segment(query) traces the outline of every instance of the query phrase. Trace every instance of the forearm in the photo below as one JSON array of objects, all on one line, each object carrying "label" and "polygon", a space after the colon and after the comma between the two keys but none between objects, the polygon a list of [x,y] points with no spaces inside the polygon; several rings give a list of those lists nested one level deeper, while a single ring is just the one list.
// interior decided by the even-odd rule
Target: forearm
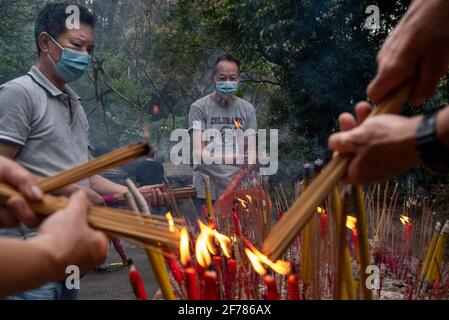
[{"label": "forearm", "polygon": [[101,195],[119,194],[127,192],[127,188],[124,186],[113,182],[99,175],[96,175],[90,178],[90,180],[91,188],[95,191]]},{"label": "forearm", "polygon": [[20,292],[38,287],[44,283],[61,279],[64,277],[64,268],[58,265],[52,251],[44,238],[39,236],[27,241],[11,239],[0,239],[0,298],[15,293]]},{"label": "forearm", "polygon": [[449,149],[449,106],[445,107],[447,108],[442,109],[439,113],[437,117],[436,125],[437,129],[437,135],[439,139],[444,146]]}]

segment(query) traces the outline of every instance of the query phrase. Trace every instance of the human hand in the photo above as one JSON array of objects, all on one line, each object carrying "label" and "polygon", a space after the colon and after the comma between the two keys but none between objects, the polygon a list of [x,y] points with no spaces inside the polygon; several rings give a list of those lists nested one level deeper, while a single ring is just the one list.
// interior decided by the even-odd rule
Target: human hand
[{"label": "human hand", "polygon": [[0,181],[9,185],[21,192],[21,195],[11,197],[8,201],[6,207],[0,207],[0,228],[7,228],[14,227],[22,223],[28,227],[35,227],[39,225],[42,220],[30,207],[26,200],[36,201],[42,199],[43,195],[42,191],[37,185],[39,178],[33,175],[17,163],[5,157],[0,157]]},{"label": "human hand", "polygon": [[432,96],[440,79],[446,72],[449,66],[449,9],[449,0],[415,0],[394,30],[391,33],[383,45],[377,56],[378,71],[376,76],[368,87],[368,96],[373,102],[378,103],[400,87],[404,83],[410,79],[414,85],[410,99],[413,104],[419,105]]},{"label": "human hand", "polygon": [[142,194],[148,203],[151,207],[160,207],[165,206],[167,202],[166,195],[163,191],[164,185],[147,185],[149,186],[144,186],[138,189]]},{"label": "human hand", "polygon": [[38,231],[35,241],[43,248],[45,248],[54,266],[55,270],[64,270],[69,265],[77,265],[83,273],[87,272],[103,262],[107,256],[109,241],[106,235],[102,232],[92,229],[87,222],[87,212],[90,206],[91,206],[86,195],[83,191],[78,191],[70,197],[69,205],[64,209],[58,211],[50,216],[43,222]]},{"label": "human hand", "polygon": [[420,116],[410,118],[394,115],[381,115],[364,120],[370,112],[371,106],[366,102],[361,102],[356,107],[357,119],[347,112],[339,116],[339,124],[342,132],[334,134],[329,138],[329,148],[337,153],[353,155],[348,171],[348,178],[351,183],[358,184],[367,184],[385,181],[392,176],[401,174],[419,165],[421,161],[416,146],[416,130],[422,117]]}]

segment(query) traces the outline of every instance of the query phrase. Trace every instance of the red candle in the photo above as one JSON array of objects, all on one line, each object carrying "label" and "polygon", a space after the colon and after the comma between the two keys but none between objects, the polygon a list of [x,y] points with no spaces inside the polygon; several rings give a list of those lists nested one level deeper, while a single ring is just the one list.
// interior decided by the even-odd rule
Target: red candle
[{"label": "red candle", "polygon": [[187,294],[189,300],[198,300],[198,294],[197,277],[196,272],[194,268],[189,267],[184,269],[184,275],[186,280],[186,284]]},{"label": "red candle", "polygon": [[147,295],[144,286],[143,282],[140,275],[132,261],[130,260],[129,278],[134,292],[137,300],[147,300]]},{"label": "red candle", "polygon": [[239,218],[237,214],[237,213],[234,212],[233,216],[234,228],[234,232],[235,236],[240,237],[241,232],[240,231],[240,223]]},{"label": "red candle", "polygon": [[219,256],[213,256],[212,259],[215,266],[216,270],[218,274],[221,274],[222,262],[222,258]]},{"label": "red candle", "polygon": [[228,276],[231,282],[232,282],[236,279],[237,271],[237,263],[235,259],[230,259],[227,261],[228,275]]},{"label": "red candle", "polygon": [[204,276],[205,269],[198,263],[196,265],[196,270],[198,274],[199,279],[202,280]]},{"label": "red candle", "polygon": [[298,277],[296,274],[290,274],[288,277],[287,281],[288,291],[289,300],[300,300],[299,288],[299,284]]},{"label": "red candle", "polygon": [[279,296],[277,291],[276,282],[275,278],[274,277],[270,275],[266,275],[264,278],[264,282],[266,286],[266,294],[265,299],[268,300],[279,300]]},{"label": "red candle", "polygon": [[205,289],[205,299],[208,300],[217,300],[218,295],[217,277],[217,273],[214,271],[207,271],[204,273]]},{"label": "red candle", "polygon": [[184,280],[178,264],[176,260],[176,259],[169,257],[167,258],[169,266],[169,267],[173,276],[177,282],[180,287],[182,286]]},{"label": "red candle", "polygon": [[208,211],[206,205],[201,205],[201,213],[204,218],[208,219],[209,217]]},{"label": "red candle", "polygon": [[409,242],[409,241],[411,238],[412,230],[413,228],[411,223],[409,223],[404,226],[404,233],[403,237],[405,242]]},{"label": "red candle", "polygon": [[323,240],[325,240],[326,236],[327,217],[328,216],[324,213],[322,213],[320,214],[321,218],[321,235]]},{"label": "red candle", "polygon": [[233,298],[233,294],[234,282],[236,280],[237,274],[237,263],[235,259],[229,259],[227,262],[227,273],[225,274],[226,278],[226,282],[225,286],[226,292],[226,298],[227,300],[231,300]]},{"label": "red candle", "polygon": [[284,213],[282,209],[280,207],[278,210],[278,219],[279,221],[282,217]]}]

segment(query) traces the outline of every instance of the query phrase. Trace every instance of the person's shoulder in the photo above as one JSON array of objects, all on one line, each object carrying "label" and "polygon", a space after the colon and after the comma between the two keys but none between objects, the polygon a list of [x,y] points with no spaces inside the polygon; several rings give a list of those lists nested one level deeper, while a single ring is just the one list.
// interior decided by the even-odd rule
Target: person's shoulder
[{"label": "person's shoulder", "polygon": [[248,111],[255,111],[255,109],[253,105],[251,103],[244,99],[239,97],[236,97],[237,101],[240,106]]},{"label": "person's shoulder", "polygon": [[0,90],[10,92],[11,94],[28,95],[33,87],[34,86],[34,82],[31,78],[31,77],[27,75],[23,75],[23,76],[18,77],[2,84],[3,85],[0,85]]},{"label": "person's shoulder", "polygon": [[5,106],[4,101],[9,101],[6,105],[10,111],[12,106],[19,106],[30,108],[37,103],[34,102],[39,98],[39,94],[36,91],[35,85],[32,79],[29,76],[25,75],[24,76],[18,77],[0,85],[0,91],[1,99],[0,104]]},{"label": "person's shoulder", "polygon": [[202,109],[206,107],[211,104],[212,101],[211,94],[204,96],[198,99],[194,102],[192,103],[192,107],[196,107]]}]

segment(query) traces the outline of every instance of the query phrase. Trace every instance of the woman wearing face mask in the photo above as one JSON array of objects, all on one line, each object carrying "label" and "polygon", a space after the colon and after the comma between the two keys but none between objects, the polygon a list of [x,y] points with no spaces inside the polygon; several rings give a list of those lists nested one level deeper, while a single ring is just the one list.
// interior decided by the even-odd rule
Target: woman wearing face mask
[{"label": "woman wearing face mask", "polygon": [[[213,132],[209,129],[214,129],[222,143],[221,153],[214,150],[213,154],[214,158],[221,159],[221,164],[194,164],[193,183],[198,193],[195,203],[196,211],[200,213],[200,206],[205,203],[205,184],[202,173],[207,174],[210,178],[212,197],[214,201],[223,193],[232,179],[240,170],[239,166],[245,163],[245,157],[236,153],[235,129],[242,129],[246,137],[250,135],[255,135],[257,130],[257,121],[255,109],[250,103],[236,96],[240,80],[240,63],[236,58],[225,54],[217,59],[214,68],[213,79],[215,83],[215,91],[193,103],[189,113],[189,130],[194,138],[200,136],[202,141],[206,141],[207,132]],[[197,148],[193,150],[194,156],[201,157],[205,151],[206,142],[196,144]],[[191,219],[195,226],[196,215],[192,215]]]}]

